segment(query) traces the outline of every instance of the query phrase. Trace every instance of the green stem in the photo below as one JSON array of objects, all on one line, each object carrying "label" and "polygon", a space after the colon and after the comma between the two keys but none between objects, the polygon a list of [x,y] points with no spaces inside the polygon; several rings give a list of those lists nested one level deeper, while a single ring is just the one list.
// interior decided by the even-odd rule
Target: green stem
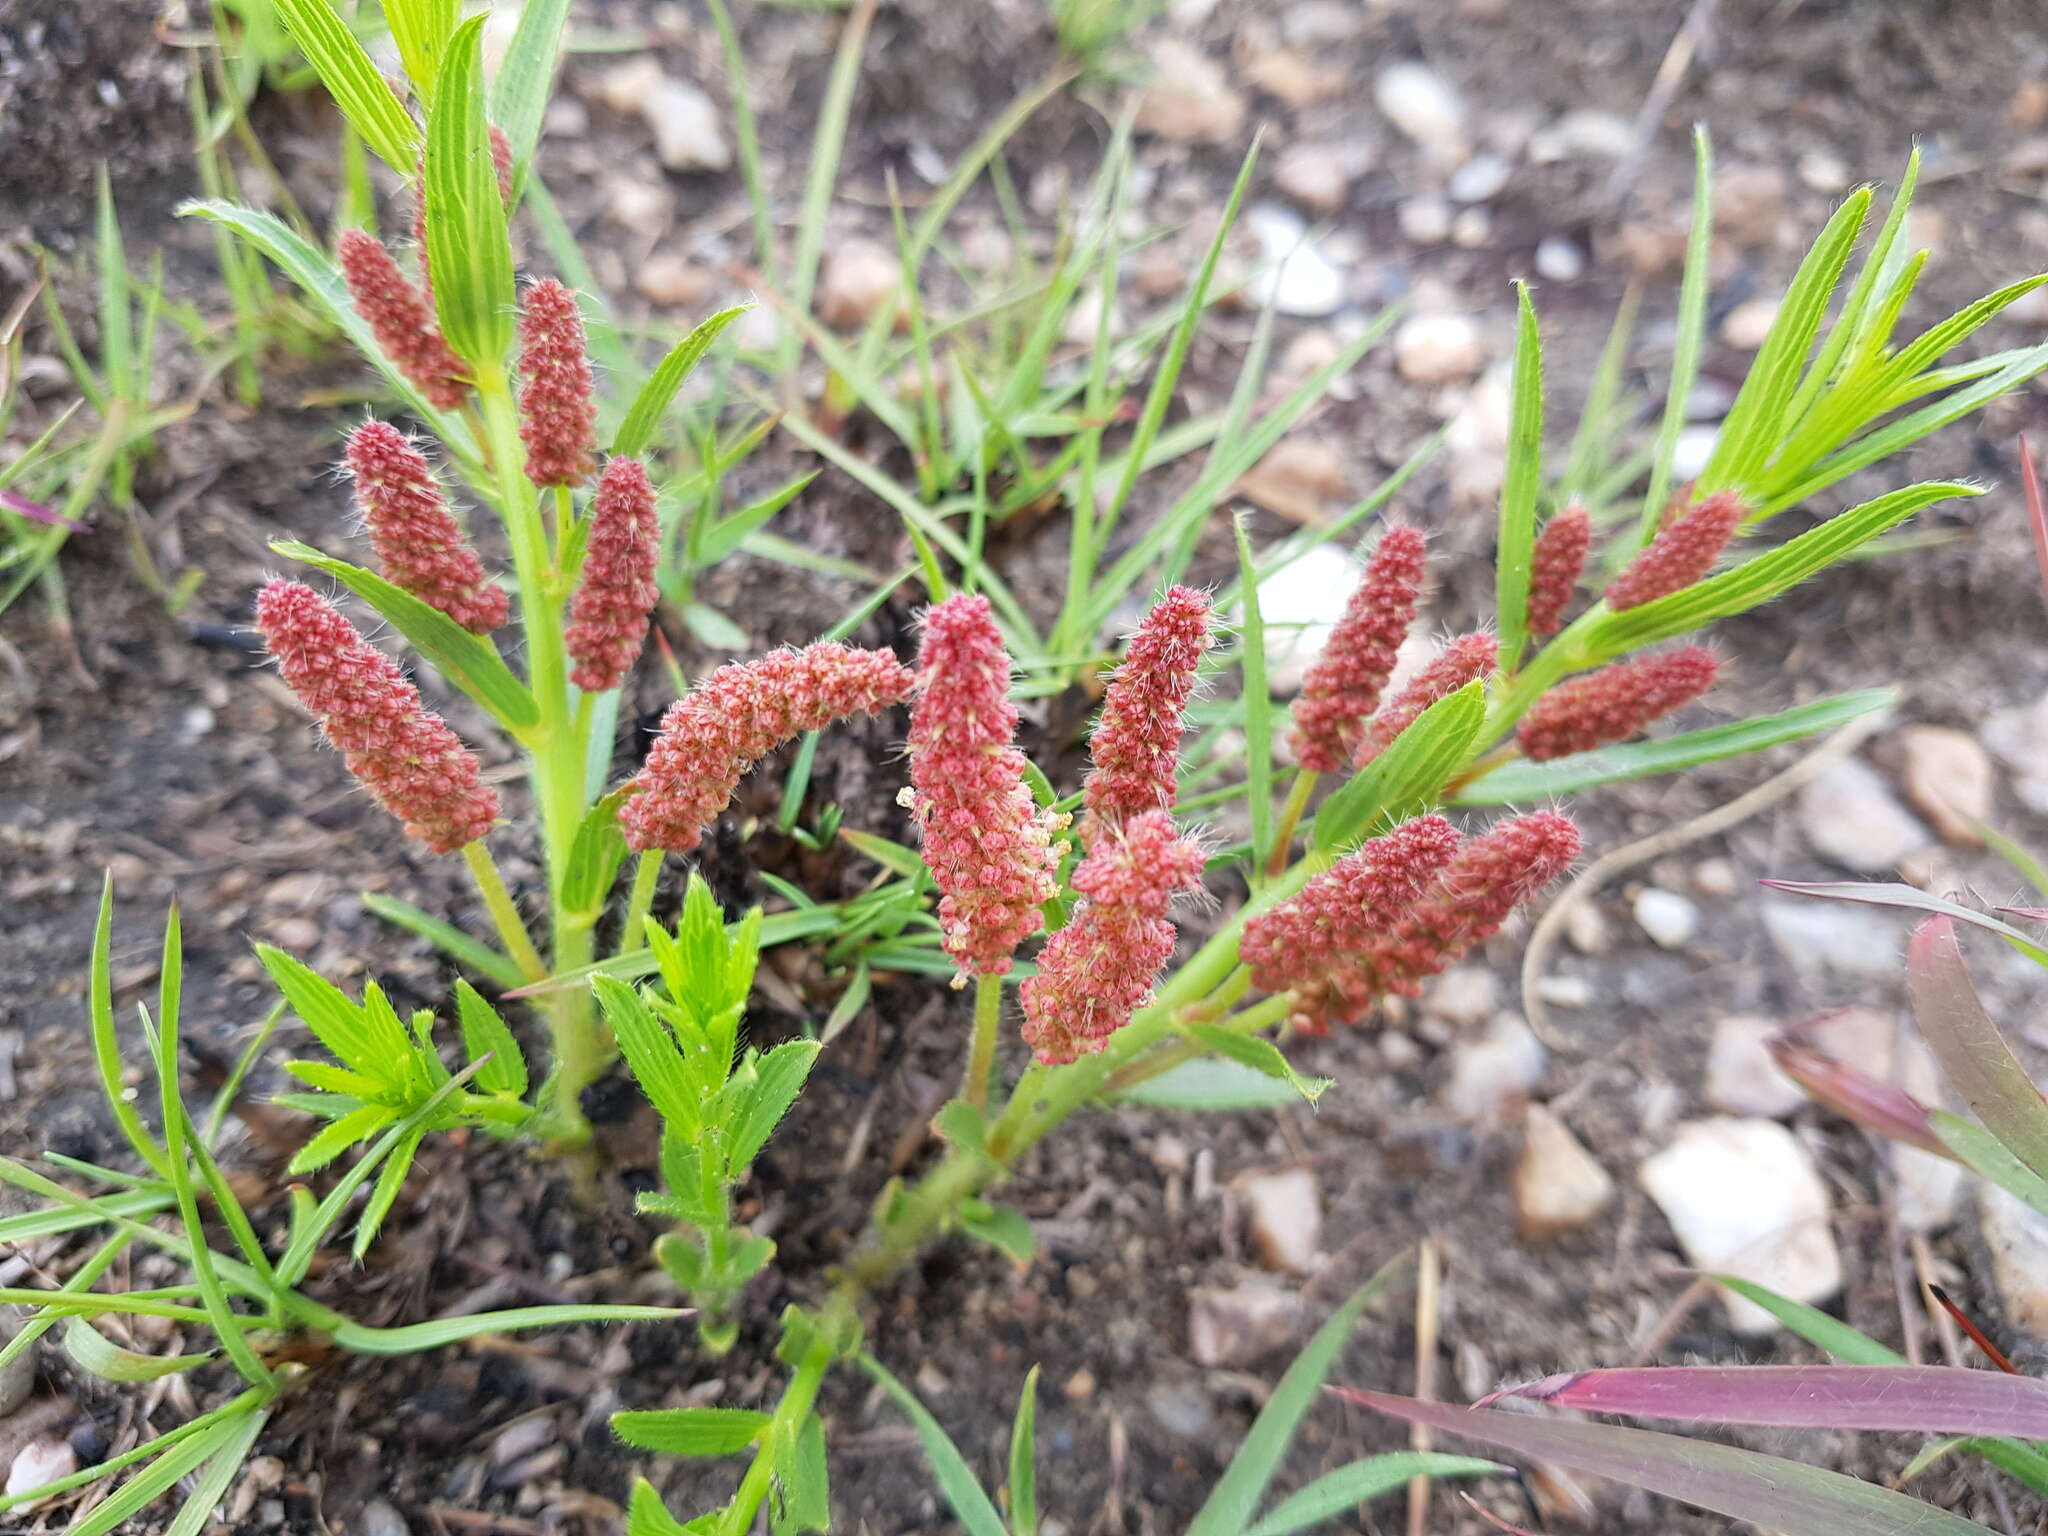
[{"label": "green stem", "polygon": [[1279,874],[1286,866],[1293,838],[1317,782],[1318,775],[1305,769],[1298,772],[1273,833],[1273,841],[1265,871],[1269,876]]},{"label": "green stem", "polygon": [[768,1495],[781,1451],[793,1446],[810,1414],[822,1382],[838,1354],[835,1342],[838,1332],[827,1322],[820,1324],[818,1332],[789,1381],[769,1423],[760,1432],[752,1462],[717,1527],[718,1536],[744,1536],[752,1529],[757,1513]]},{"label": "green stem", "polygon": [[[1103,1089],[1108,1095],[1115,1096],[1207,1053],[1208,1047],[1196,1040],[1183,1040],[1130,1063],[1110,1078]],[[1294,1000],[1286,994],[1267,998],[1249,1008],[1221,1020],[1215,1026],[1238,1034],[1251,1035],[1286,1019],[1294,1006]]]},{"label": "green stem", "polygon": [[484,840],[480,838],[464,845],[462,854],[506,952],[528,981],[540,981],[548,975],[548,970],[537,950],[496,865],[495,860]]},{"label": "green stem", "polygon": [[976,1109],[985,1108],[995,1059],[1001,1011],[1001,984],[999,976],[984,974],[977,977],[975,1016],[971,1045],[962,1092],[963,1099]]},{"label": "green stem", "polygon": [[619,943],[619,954],[624,955],[636,953],[647,947],[646,922],[658,885],[664,851],[652,848],[639,855]]}]

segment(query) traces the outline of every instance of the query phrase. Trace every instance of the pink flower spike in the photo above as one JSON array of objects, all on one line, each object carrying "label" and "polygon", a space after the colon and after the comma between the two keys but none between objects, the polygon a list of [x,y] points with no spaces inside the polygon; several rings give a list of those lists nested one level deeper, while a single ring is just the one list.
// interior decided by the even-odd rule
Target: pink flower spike
[{"label": "pink flower spike", "polygon": [[1614,664],[1561,683],[1543,694],[1530,709],[1517,731],[1517,744],[1525,757],[1540,761],[1566,756],[1632,737],[1651,723],[1703,695],[1715,683],[1720,658],[1709,648],[1693,646],[1657,656]]},{"label": "pink flower spike", "polygon": [[1075,870],[1073,886],[1082,896],[1066,926],[1053,934],[1039,954],[1037,973],[1023,982],[1020,993],[1026,1019],[1022,1033],[1041,1063],[1058,1066],[1095,1052],[1150,999],[1160,971],[1172,956],[1176,934],[1165,912],[1178,892],[1198,889],[1205,860],[1200,848],[1177,832],[1167,810],[1143,811],[1119,824],[1105,823],[1097,842]]},{"label": "pink flower spike", "polygon": [[1724,490],[1667,519],[1653,539],[1606,589],[1605,598],[1612,611],[1626,611],[1693,585],[1708,575],[1743,521],[1747,508],[1737,493]]},{"label": "pink flower spike", "polygon": [[435,410],[449,411],[461,406],[471,390],[465,365],[448,346],[436,325],[431,303],[407,281],[387,249],[366,231],[351,228],[341,233],[337,246],[338,263],[356,310],[371,328],[380,347]]},{"label": "pink flower spike", "polygon": [[1592,530],[1591,516],[1583,506],[1575,502],[1554,514],[1545,524],[1534,545],[1526,620],[1530,635],[1545,639],[1562,629],[1564,615],[1572,601],[1590,549]]},{"label": "pink flower spike", "polygon": [[506,592],[491,582],[477,554],[456,521],[428,461],[399,428],[371,419],[349,434],[344,461],[355,482],[355,500],[385,578],[443,612],[473,633],[485,634],[505,622],[510,610]]},{"label": "pink flower spike", "polygon": [[593,495],[589,535],[579,583],[572,599],[565,643],[574,666],[570,680],[589,693],[618,687],[637,660],[659,592],[656,573],[659,553],[659,530],[655,492],[643,466],[632,458],[616,457],[607,462]]},{"label": "pink flower spike", "polygon": [[1108,687],[1102,712],[1089,743],[1093,767],[1083,788],[1088,819],[1083,836],[1092,843],[1097,824],[1114,824],[1149,811],[1170,809],[1177,795],[1178,752],[1186,706],[1193,691],[1200,659],[1213,643],[1210,633],[1211,602],[1205,593],[1176,585],[1148,614]]},{"label": "pink flower spike", "polygon": [[1253,984],[1273,994],[1292,993],[1296,1002],[1293,1025],[1313,1033],[1325,1033],[1332,1020],[1356,1021],[1371,1009],[1378,990],[1364,964],[1372,946],[1392,933],[1414,903],[1457,853],[1461,837],[1444,817],[1432,814],[1405,822],[1384,835],[1374,838],[1307,883],[1299,894],[1248,920],[1240,944],[1240,959],[1251,968]]},{"label": "pink flower spike", "polygon": [[1497,639],[1488,633],[1474,632],[1453,638],[1439,655],[1426,666],[1373,718],[1358,749],[1357,766],[1362,766],[1376,758],[1429,707],[1476,680],[1489,676],[1497,665]]},{"label": "pink flower spike", "polygon": [[668,708],[657,739],[618,813],[619,825],[631,849],[688,854],[730,800],[738,783],[758,760],[797,735],[856,714],[872,714],[909,696],[914,676],[887,651],[854,649],[837,643],[818,643],[801,650],[781,650],[750,662],[728,664]]},{"label": "pink flower spike", "polygon": [[440,717],[427,711],[416,688],[328,602],[302,583],[273,579],[257,596],[256,623],[288,686],[319,721],[324,735],[342,754],[349,771],[403,824],[406,832],[436,853],[452,853],[486,834],[498,815],[496,792],[480,783],[480,763]]},{"label": "pink flower spike", "polygon": [[537,486],[574,486],[588,478],[594,466],[596,412],[582,319],[573,293],[557,279],[544,278],[529,287],[520,319],[521,437],[527,449],[526,475]]},{"label": "pink flower spike", "polygon": [[1293,710],[1292,748],[1302,767],[1317,774],[1346,771],[1394,668],[1399,647],[1413,624],[1425,568],[1425,539],[1418,529],[1397,525],[1386,529],[1323,652],[1307,672]]},{"label": "pink flower spike", "polygon": [[1015,949],[1041,925],[1040,907],[1056,893],[1054,874],[1064,845],[1056,838],[1063,820],[1038,808],[1024,779],[1025,759],[1013,741],[1019,715],[1009,698],[1011,663],[985,597],[960,593],[925,613],[909,739],[914,815],[921,831],[924,856],[941,894],[939,914],[946,950],[965,971],[994,976],[1010,969]]}]

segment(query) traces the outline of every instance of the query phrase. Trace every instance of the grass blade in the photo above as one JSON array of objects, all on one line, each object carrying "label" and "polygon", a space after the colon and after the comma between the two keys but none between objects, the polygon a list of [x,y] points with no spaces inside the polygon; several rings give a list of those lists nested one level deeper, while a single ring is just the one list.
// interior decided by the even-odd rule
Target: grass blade
[{"label": "grass blade", "polygon": [[1355,1461],[1315,1480],[1281,1502],[1270,1513],[1245,1532],[1243,1536],[1284,1536],[1320,1523],[1401,1486],[1416,1477],[1453,1477],[1498,1474],[1511,1470],[1498,1463],[1481,1458],[1415,1451],[1384,1454]]},{"label": "grass blade", "polygon": [[1617,540],[1617,559],[1648,543],[1656,530],[1671,488],[1673,459],[1697,377],[1705,330],[1712,237],[1712,147],[1703,125],[1694,127],[1695,177],[1691,225],[1681,287],[1671,374],[1646,495],[1633,542]]},{"label": "grass blade", "polygon": [[1915,929],[1908,953],[1908,994],[1922,1034],[1940,1062],[1954,1091],[1975,1111],[1985,1128],[2036,1174],[2048,1173],[2048,1104],[1982,1006],[1965,965],[1953,920],[1939,916],[1926,919]]},{"label": "grass blade", "polygon": [[571,0],[526,0],[491,90],[490,115],[510,144],[515,167],[523,171],[532,158],[540,137],[545,110],[553,84]]},{"label": "grass blade", "polygon": [[1527,607],[1542,468],[1543,399],[1541,340],[1527,282],[1517,282],[1518,327],[1511,388],[1512,403],[1504,485],[1500,503],[1496,573],[1500,671],[1512,674],[1528,638]]},{"label": "grass blade", "polygon": [[912,1422],[934,1476],[960,1524],[970,1536],[1010,1536],[1005,1523],[957,1446],[915,1395],[873,1357],[863,1351],[858,1362]]},{"label": "grass blade", "polygon": [[418,127],[330,0],[275,0],[275,7],[299,49],[314,68],[338,106],[372,150],[402,177],[410,178],[415,172],[419,141]]}]

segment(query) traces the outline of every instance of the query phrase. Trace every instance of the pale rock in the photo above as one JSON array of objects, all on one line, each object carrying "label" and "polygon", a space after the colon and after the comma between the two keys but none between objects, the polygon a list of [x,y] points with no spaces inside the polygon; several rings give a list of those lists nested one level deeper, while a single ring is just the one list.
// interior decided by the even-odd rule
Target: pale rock
[{"label": "pale rock", "polygon": [[1345,71],[1318,62],[1297,49],[1283,47],[1263,50],[1251,58],[1245,66],[1246,77],[1257,87],[1296,109],[1329,99],[1344,92],[1347,82]]},{"label": "pale rock", "polygon": [[1328,521],[1328,504],[1348,494],[1349,474],[1344,454],[1331,442],[1320,439],[1289,437],[1274,446],[1238,483],[1238,491],[1257,505],[1300,524],[1315,525]]},{"label": "pale rock", "polygon": [[1597,904],[1589,899],[1578,899],[1571,902],[1564,919],[1567,940],[1579,953],[1591,956],[1606,953],[1612,944],[1612,935],[1606,918]]},{"label": "pale rock", "polygon": [[1172,1433],[1186,1439],[1205,1443],[1212,1442],[1217,1432],[1217,1421],[1210,1395],[1197,1380],[1169,1380],[1156,1383],[1145,1395],[1146,1405],[1158,1423]]},{"label": "pale rock", "polygon": [[1276,377],[1298,384],[1317,371],[1335,362],[1342,350],[1343,342],[1332,328],[1325,326],[1310,326],[1302,330],[1283,350]]},{"label": "pale rock", "polygon": [[1364,9],[1350,0],[1298,0],[1282,17],[1282,31],[1289,42],[1298,47],[1311,48],[1348,41],[1360,35],[1366,24]]},{"label": "pale rock", "polygon": [[1315,1269],[1322,1226],[1321,1194],[1316,1176],[1311,1168],[1299,1167],[1248,1176],[1238,1181],[1238,1190],[1245,1204],[1248,1236],[1263,1268],[1302,1276]]},{"label": "pale rock", "polygon": [[363,1506],[354,1536],[411,1536],[410,1528],[401,1513],[387,1501],[380,1497],[373,1499]]},{"label": "pale rock", "polygon": [[1811,190],[1827,194],[1839,194],[1848,188],[1852,179],[1849,165],[1839,157],[1825,151],[1813,150],[1804,153],[1798,158],[1795,168],[1801,182]]},{"label": "pale rock", "polygon": [[1259,606],[1264,617],[1268,680],[1275,693],[1283,697],[1299,690],[1303,674],[1321,652],[1361,575],[1358,566],[1339,548],[1325,542],[1266,576],[1259,584]]},{"label": "pale rock", "polygon": [[1725,898],[1735,895],[1741,888],[1740,876],[1732,862],[1724,858],[1702,859],[1692,870],[1692,883],[1695,890],[1704,897]]},{"label": "pale rock", "polygon": [[1910,1233],[1930,1234],[1949,1227],[1957,1217],[1966,1188],[1971,1181],[1969,1170],[1951,1159],[1908,1146],[1894,1144],[1889,1147],[1894,1179],[1893,1206],[1902,1229]]},{"label": "pale rock", "polygon": [[1901,804],[1877,772],[1858,759],[1848,758],[1831,766],[1800,792],[1799,819],[1802,832],[1817,854],[1862,875],[1894,873],[1901,861],[1930,845],[1927,828]]},{"label": "pale rock", "polygon": [[1701,920],[1699,908],[1685,896],[1654,886],[1647,886],[1638,893],[1633,905],[1633,915],[1637,924],[1660,947],[1671,950],[1681,949],[1697,934]]},{"label": "pale rock", "polygon": [[1530,1099],[1547,1066],[1547,1052],[1525,1022],[1514,1013],[1499,1014],[1484,1036],[1458,1044],[1453,1054],[1450,1077],[1443,1091],[1444,1109],[1457,1121],[1478,1126],[1498,1127],[1516,1107]]},{"label": "pale rock", "polygon": [[1208,1368],[1243,1365],[1287,1341],[1300,1319],[1300,1303],[1294,1294],[1268,1282],[1249,1282],[1232,1288],[1198,1287],[1190,1292],[1189,1336],[1191,1356],[1197,1364]]},{"label": "pale rock", "polygon": [[1869,910],[1806,898],[1762,900],[1757,906],[1767,932],[1796,969],[1804,970],[1816,967],[1852,977],[1878,979],[1895,977],[1901,957],[1898,936],[1891,925],[1875,919]]},{"label": "pale rock", "polygon": [[[1061,341],[1070,346],[1092,347],[1102,333],[1104,302],[1103,289],[1098,285],[1092,285],[1079,295],[1069,308],[1062,329]],[[1108,306],[1108,334],[1113,338],[1121,334],[1124,328],[1122,313],[1112,298]]]},{"label": "pale rock", "polygon": [[542,133],[544,141],[583,137],[589,130],[590,119],[588,110],[583,102],[571,96],[559,96],[550,102],[543,116]]},{"label": "pale rock", "polygon": [[1394,1029],[1382,1029],[1378,1036],[1379,1055],[1387,1066],[1398,1071],[1411,1069],[1420,1064],[1425,1054],[1421,1045],[1411,1036],[1402,1031]]},{"label": "pale rock", "polygon": [[1536,163],[1553,163],[1580,157],[1619,159],[1630,153],[1634,145],[1635,131],[1629,119],[1618,114],[1591,109],[1575,109],[1531,136],[1528,148],[1530,159]]},{"label": "pale rock", "polygon": [[1739,244],[1763,240],[1773,234],[1785,207],[1788,189],[1783,171],[1774,165],[1727,165],[1715,175],[1712,192],[1714,228],[1717,235],[1723,235]]},{"label": "pale rock", "polygon": [[647,92],[639,111],[654,135],[657,156],[666,169],[680,172],[725,170],[732,164],[732,150],[725,136],[718,107],[699,86],[665,76]]},{"label": "pale rock", "polygon": [[1987,1179],[1978,1183],[1977,1203],[1981,1232],[1991,1259],[1992,1276],[2001,1301],[2005,1322],[2035,1339],[2048,1341],[2048,1218]]},{"label": "pale rock", "polygon": [[652,303],[668,308],[694,309],[704,304],[715,288],[717,278],[711,270],[675,252],[659,251],[648,258],[635,276],[635,287]]},{"label": "pale rock", "polygon": [[1780,304],[1776,298],[1760,297],[1746,300],[1733,307],[1723,319],[1720,328],[1720,337],[1724,343],[1739,350],[1754,351],[1761,347],[1778,315]]},{"label": "pale rock", "polygon": [[1307,226],[1298,213],[1279,204],[1261,203],[1246,211],[1244,222],[1260,246],[1262,269],[1248,289],[1253,304],[1270,304],[1278,314],[1303,318],[1318,318],[1335,313],[1345,302],[1345,281],[1342,273],[1309,236]]},{"label": "pale rock", "polygon": [[1498,983],[1491,969],[1478,965],[1461,965],[1448,970],[1435,979],[1421,1001],[1423,1013],[1462,1028],[1475,1029],[1493,1018],[1498,1007]]},{"label": "pale rock", "polygon": [[1451,224],[1451,243],[1459,248],[1471,250],[1481,249],[1490,244],[1493,236],[1492,217],[1485,208],[1469,207],[1458,212]]},{"label": "pale rock", "polygon": [[1899,731],[1900,777],[1906,797],[1948,843],[1969,848],[1984,844],[1980,827],[1992,817],[1994,768],[1987,752],[1975,737],[1959,729],[1914,723]]},{"label": "pale rock", "polygon": [[1404,200],[1397,209],[1397,220],[1403,236],[1413,243],[1421,245],[1443,244],[1450,236],[1453,212],[1447,200],[1431,195],[1423,195]]},{"label": "pale rock", "polygon": [[1315,213],[1328,214],[1343,206],[1353,176],[1341,152],[1335,147],[1325,143],[1303,142],[1289,146],[1279,157],[1274,168],[1274,183],[1285,195]]},{"label": "pale rock", "polygon": [[[79,1469],[76,1453],[66,1440],[40,1436],[18,1450],[10,1467],[4,1490],[6,1496],[12,1498],[68,1476]],[[19,1506],[24,1510],[35,1507],[39,1500]]]},{"label": "pale rock", "polygon": [[1539,242],[1533,254],[1533,264],[1538,276],[1548,281],[1560,283],[1571,283],[1583,276],[1587,265],[1587,258],[1581,247],[1567,237],[1549,236]]},{"label": "pale rock", "polygon": [[1141,97],[1135,127],[1171,140],[1217,144],[1229,143],[1240,136],[1246,116],[1246,100],[1230,84],[1221,67],[1200,50],[1176,38],[1164,37],[1154,44],[1151,57],[1154,76]]},{"label": "pale rock", "polygon": [[1156,299],[1177,295],[1186,288],[1189,276],[1187,263],[1169,241],[1158,241],[1149,246],[1137,256],[1133,269],[1133,282],[1141,295]]},{"label": "pale rock", "polygon": [[1468,317],[1459,314],[1439,313],[1412,316],[1399,327],[1394,338],[1395,364],[1400,375],[1411,382],[1436,384],[1467,380],[1476,376],[1485,365],[1485,354],[1477,327]]},{"label": "pale rock", "polygon": [[1494,197],[1506,187],[1512,175],[1512,164],[1504,155],[1483,153],[1474,156],[1458,167],[1446,181],[1446,191],[1453,201],[1461,203],[1484,202]]},{"label": "pale rock", "polygon": [[1704,1095],[1709,1106],[1733,1115],[1771,1119],[1787,1118],[1808,1102],[1799,1087],[1777,1067],[1765,1044],[1779,1027],[1775,1020],[1749,1015],[1729,1015],[1715,1021],[1708,1051]]},{"label": "pale rock", "polygon": [[2011,786],[2019,799],[2034,813],[2048,815],[2048,693],[2032,703],[1995,711],[1988,716],[1980,733],[1985,746],[2014,773]]},{"label": "pale rock", "polygon": [[623,116],[638,114],[652,92],[666,77],[659,61],[650,55],[639,55],[609,67],[598,80],[597,96],[611,110]]},{"label": "pale rock", "polygon": [[672,219],[674,200],[668,188],[658,182],[628,174],[607,180],[603,199],[608,217],[631,234],[649,240],[657,238],[667,230]]},{"label": "pale rock", "polygon": [[1535,991],[1540,1000],[1549,1006],[1570,1009],[1581,1009],[1591,1006],[1594,999],[1594,990],[1590,981],[1583,976],[1560,975],[1547,975],[1537,981]]},{"label": "pale rock", "polygon": [[[1669,1146],[1642,1163],[1638,1180],[1665,1215],[1691,1264],[1705,1271],[1737,1275],[1797,1301],[1817,1304],[1838,1292],[1843,1273],[1831,1229],[1829,1193],[1807,1151],[1790,1130],[1770,1119],[1718,1117],[1682,1123]],[[1765,1336],[1778,1330],[1779,1323],[1756,1304],[1729,1293],[1722,1296],[1733,1328],[1747,1336]]]},{"label": "pale rock", "polygon": [[1682,428],[1676,438],[1673,454],[1673,475],[1681,481],[1694,479],[1703,471],[1710,460],[1718,441],[1719,423],[1709,424],[1691,424]]},{"label": "pale rock", "polygon": [[1431,67],[1416,61],[1402,61],[1383,67],[1375,83],[1375,103],[1382,114],[1402,133],[1422,148],[1433,163],[1452,166],[1463,159],[1467,143],[1467,108],[1458,91]]},{"label": "pale rock", "polygon": [[495,80],[516,34],[523,7],[515,3],[494,5],[487,13],[479,41],[479,52],[485,78]]},{"label": "pale rock", "polygon": [[1524,1144],[1513,1178],[1518,1227],[1523,1236],[1538,1241],[1585,1225],[1605,1207],[1614,1193],[1614,1179],[1556,1116],[1542,1105],[1531,1103],[1524,1110]]},{"label": "pale rock", "polygon": [[1512,364],[1506,358],[1489,367],[1467,394],[1447,426],[1445,440],[1449,463],[1449,481],[1455,502],[1462,507],[1473,507],[1493,500],[1501,489],[1512,413]]},{"label": "pale rock", "polygon": [[880,309],[896,301],[904,272],[896,254],[871,241],[851,239],[832,247],[818,290],[818,316],[826,325],[838,330],[854,329],[868,322]]}]

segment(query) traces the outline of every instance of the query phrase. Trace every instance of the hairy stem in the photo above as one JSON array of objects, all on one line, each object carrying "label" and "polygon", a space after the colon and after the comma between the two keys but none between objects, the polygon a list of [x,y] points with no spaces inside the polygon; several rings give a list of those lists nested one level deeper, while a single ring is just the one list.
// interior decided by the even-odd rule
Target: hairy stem
[{"label": "hairy stem", "polygon": [[1269,851],[1266,872],[1270,876],[1279,875],[1286,867],[1293,838],[1317,782],[1318,775],[1305,769],[1298,773],[1273,832],[1273,843]]},{"label": "hairy stem", "polygon": [[487,844],[480,838],[464,845],[462,854],[506,952],[529,982],[546,979],[548,971],[504,882]]},{"label": "hairy stem", "polygon": [[995,1059],[1001,1011],[1001,982],[998,976],[984,974],[977,977],[974,1026],[961,1097],[976,1109],[985,1108]]},{"label": "hairy stem", "polygon": [[646,923],[658,885],[663,857],[663,849],[649,849],[639,855],[619,942],[619,954],[624,955],[636,953],[647,946]]}]

